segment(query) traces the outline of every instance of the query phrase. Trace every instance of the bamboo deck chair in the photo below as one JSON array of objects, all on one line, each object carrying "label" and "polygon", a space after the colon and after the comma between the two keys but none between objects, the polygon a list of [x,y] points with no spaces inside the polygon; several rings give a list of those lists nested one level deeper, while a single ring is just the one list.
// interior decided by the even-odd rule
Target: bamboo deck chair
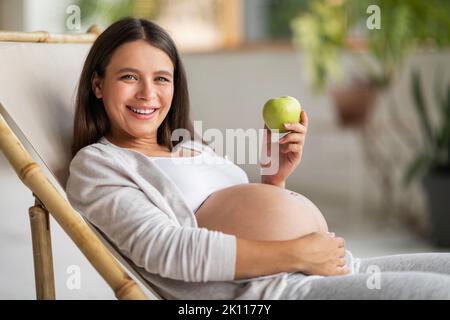
[{"label": "bamboo deck chair", "polygon": [[[34,264],[37,299],[55,299],[55,292],[49,220],[50,213],[109,285],[118,299],[134,299],[161,298],[154,288],[145,279],[140,276],[132,262],[122,255],[103,234],[73,209],[66,199],[65,190],[70,160],[70,148],[73,125],[75,91],[84,60],[92,43],[98,35],[98,30],[90,28],[86,34],[78,35],[52,35],[45,32],[26,33],[12,32],[0,32],[0,148],[22,181],[32,192],[36,202],[29,210],[32,234]],[[143,287],[139,286],[137,280]]]}]

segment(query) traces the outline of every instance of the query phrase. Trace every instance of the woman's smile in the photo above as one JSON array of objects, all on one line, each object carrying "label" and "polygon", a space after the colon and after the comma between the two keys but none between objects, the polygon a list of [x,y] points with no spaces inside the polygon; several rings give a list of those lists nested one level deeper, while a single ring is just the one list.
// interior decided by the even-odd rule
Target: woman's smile
[{"label": "woman's smile", "polygon": [[143,107],[137,108],[126,105],[127,108],[133,116],[134,117],[140,120],[148,120],[153,118],[158,115],[159,108],[155,107],[149,107],[141,108]]}]

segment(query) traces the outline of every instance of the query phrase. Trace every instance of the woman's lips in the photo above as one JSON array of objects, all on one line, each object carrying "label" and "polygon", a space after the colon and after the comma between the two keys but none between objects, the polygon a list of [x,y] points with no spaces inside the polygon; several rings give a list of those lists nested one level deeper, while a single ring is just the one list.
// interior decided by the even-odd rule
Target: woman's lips
[{"label": "woman's lips", "polygon": [[133,111],[130,106],[127,106],[128,111],[136,118],[142,120],[148,120],[154,117],[157,113],[159,109],[160,108],[155,108],[155,111],[153,113],[149,114],[139,114]]}]

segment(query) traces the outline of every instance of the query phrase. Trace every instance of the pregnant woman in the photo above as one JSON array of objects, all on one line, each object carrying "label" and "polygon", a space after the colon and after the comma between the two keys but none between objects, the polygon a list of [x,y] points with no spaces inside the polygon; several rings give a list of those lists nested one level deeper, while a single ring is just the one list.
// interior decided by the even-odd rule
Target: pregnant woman
[{"label": "pregnant woman", "polygon": [[[286,180],[300,163],[308,125],[307,114],[303,111],[298,123],[286,124],[289,133],[279,141],[279,152],[270,156],[270,160],[278,162],[279,168],[276,174],[261,176],[261,183],[250,183],[244,171],[230,161],[219,156],[200,139],[172,141],[174,130],[181,129],[195,137],[189,114],[189,98],[185,72],[177,50],[170,36],[159,26],[146,20],[127,18],[113,24],[98,37],[87,56],[78,87],[74,127],[73,157],[66,189],[69,201],[93,224],[103,232],[139,269],[141,273],[163,297],[170,299],[240,299],[391,298],[450,298],[450,255],[437,253],[381,257],[370,259],[353,259],[343,239],[328,232],[328,226],[319,209],[303,195],[284,189]],[[365,285],[370,274],[365,272],[374,265],[382,272],[381,287],[373,291]],[[270,148],[270,130],[265,129],[266,145]]]}]

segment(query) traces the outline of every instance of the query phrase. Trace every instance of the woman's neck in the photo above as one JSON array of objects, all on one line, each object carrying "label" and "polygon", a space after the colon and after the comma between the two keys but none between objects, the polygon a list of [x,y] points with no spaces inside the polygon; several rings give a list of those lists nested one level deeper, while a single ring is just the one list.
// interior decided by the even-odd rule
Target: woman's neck
[{"label": "woman's neck", "polygon": [[165,151],[169,152],[169,150],[166,146],[162,146],[157,143],[157,139],[156,134],[148,137],[137,138],[131,136],[127,137],[116,135],[109,133],[104,136],[112,143],[120,147],[130,149],[141,152],[145,154],[157,152],[165,152]]}]

